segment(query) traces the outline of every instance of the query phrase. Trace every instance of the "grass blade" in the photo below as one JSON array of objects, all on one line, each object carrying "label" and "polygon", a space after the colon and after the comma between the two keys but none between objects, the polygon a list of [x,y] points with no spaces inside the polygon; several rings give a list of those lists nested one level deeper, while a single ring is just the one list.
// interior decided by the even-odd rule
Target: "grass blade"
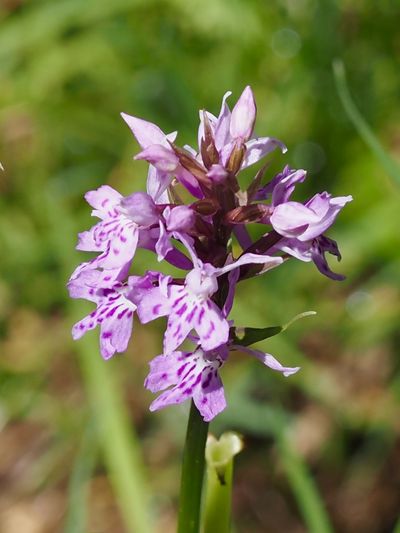
[{"label": "grass blade", "polygon": [[339,60],[335,60],[333,64],[333,72],[337,90],[342,104],[348,117],[356,129],[360,136],[369,147],[386,171],[389,176],[400,185],[400,167],[387,153],[375,135],[372,129],[365,120],[357,108],[350,94],[347,83],[345,69],[343,62]]},{"label": "grass blade", "polygon": [[73,469],[71,474],[68,492],[68,509],[64,529],[64,533],[85,533],[87,525],[87,500],[88,484],[97,459],[97,454],[94,450],[94,430],[93,423],[89,423],[87,426],[83,436],[81,446]]}]

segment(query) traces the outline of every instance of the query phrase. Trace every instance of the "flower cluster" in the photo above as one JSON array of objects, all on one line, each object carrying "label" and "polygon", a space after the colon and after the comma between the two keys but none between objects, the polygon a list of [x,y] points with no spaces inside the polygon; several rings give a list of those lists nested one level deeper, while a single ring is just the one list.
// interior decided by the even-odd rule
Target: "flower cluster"
[{"label": "flower cluster", "polygon": [[[78,339],[89,330],[99,326],[101,355],[106,359],[127,349],[132,330],[134,313],[143,324],[166,315],[167,319],[162,354],[152,360],[145,386],[153,392],[163,391],[151,405],[152,410],[192,398],[204,419],[208,421],[225,408],[225,397],[219,371],[234,350],[240,350],[259,359],[265,365],[288,376],[299,369],[284,367],[271,355],[240,344],[233,321],[228,320],[238,282],[277,267],[290,257],[313,262],[322,273],[338,281],[344,277],[331,271],[325,257],[326,252],[341,258],[336,242],[324,235],[350,197],[333,197],[327,192],[317,194],[304,204],[291,199],[295,186],[306,178],[306,172],[287,167],[264,185],[265,166],[257,172],[249,187],[242,189],[238,177],[242,170],[258,162],[275,149],[286,152],[285,144],[274,138],[253,136],[256,108],[252,89],[246,87],[233,109],[226,102],[231,93],[225,93],[218,117],[206,111],[201,111],[197,150],[185,145],[184,149],[175,145],[176,133],[166,134],[154,124],[126,114],[121,114],[142,149],[135,158],[149,162],[147,192],[135,192],[125,197],[106,184],[84,196],[99,220],[90,230],[79,233],[78,250],[98,253],[93,259],[80,265],[72,275],[68,285],[71,297],[88,299],[96,304],[96,309],[73,327],[73,338]],[[162,261],[182,269],[182,277],[174,278],[161,272],[149,271],[142,276],[133,275],[132,264],[138,248],[150,250]],[[253,243],[247,228],[252,222],[265,225],[265,234]],[[181,199],[183,189],[193,197],[187,206]],[[190,351],[183,351],[182,344],[187,339],[195,347]],[[235,241],[240,252],[233,256],[231,243]]]}]

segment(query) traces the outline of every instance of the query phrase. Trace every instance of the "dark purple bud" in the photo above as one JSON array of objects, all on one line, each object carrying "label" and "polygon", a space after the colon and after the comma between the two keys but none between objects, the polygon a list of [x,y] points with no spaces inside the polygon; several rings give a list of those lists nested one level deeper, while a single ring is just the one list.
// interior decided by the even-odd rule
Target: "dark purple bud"
[{"label": "dark purple bud", "polygon": [[201,140],[201,144],[200,148],[203,162],[205,167],[209,169],[212,165],[217,164],[219,160],[219,154],[217,150],[215,145],[213,133],[207,113],[203,111],[203,118],[204,136]]},{"label": "dark purple bud", "polygon": [[254,205],[241,206],[234,209],[225,214],[224,222],[230,224],[239,224],[255,222],[259,222],[261,221],[270,214],[270,208],[263,204],[252,204]]},{"label": "dark purple bud", "polygon": [[246,148],[244,144],[239,140],[235,145],[230,155],[226,165],[226,170],[233,175],[236,175],[239,171],[242,165],[244,157],[246,152]]}]

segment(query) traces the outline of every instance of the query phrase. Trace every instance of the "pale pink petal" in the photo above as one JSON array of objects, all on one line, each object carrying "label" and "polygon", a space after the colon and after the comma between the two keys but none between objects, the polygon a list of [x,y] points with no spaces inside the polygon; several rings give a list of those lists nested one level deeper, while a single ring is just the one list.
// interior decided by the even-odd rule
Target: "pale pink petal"
[{"label": "pale pink petal", "polygon": [[253,93],[249,85],[247,86],[242,93],[232,111],[230,123],[230,134],[233,139],[240,139],[244,141],[248,140],[252,134],[256,117],[256,106]]},{"label": "pale pink petal", "polygon": [[281,363],[270,354],[243,346],[233,346],[231,347],[246,353],[255,357],[260,360],[263,364],[276,371],[282,372],[285,377],[287,377],[297,372],[301,367],[285,367],[281,365]]},{"label": "pale pink petal", "polygon": [[276,149],[278,146],[281,150],[284,154],[287,150],[286,146],[280,141],[274,138],[269,137],[253,138],[246,143],[246,153],[241,168],[244,169],[258,162],[269,153]]},{"label": "pale pink petal", "polygon": [[116,216],[115,207],[119,202],[122,197],[122,195],[111,187],[107,185],[103,185],[96,190],[90,191],[85,194],[85,198],[88,203],[95,209],[91,214],[100,218],[104,219],[104,218]]},{"label": "pale pink petal", "polygon": [[153,144],[164,144],[166,136],[162,130],[155,124],[139,118],[131,116],[122,112],[121,114],[122,117],[127,124],[131,130],[137,141],[143,149],[144,149]]}]

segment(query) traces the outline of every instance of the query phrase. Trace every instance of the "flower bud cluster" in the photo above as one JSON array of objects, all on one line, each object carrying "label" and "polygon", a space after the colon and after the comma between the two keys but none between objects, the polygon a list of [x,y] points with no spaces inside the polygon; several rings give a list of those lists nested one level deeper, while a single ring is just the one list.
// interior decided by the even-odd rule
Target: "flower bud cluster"
[{"label": "flower bud cluster", "polygon": [[[96,304],[96,309],[73,327],[73,338],[78,339],[89,330],[99,326],[101,355],[106,359],[127,349],[132,332],[134,313],[143,324],[161,317],[167,317],[162,354],[152,360],[145,386],[153,392],[163,391],[151,405],[152,410],[192,398],[204,419],[209,421],[226,407],[219,371],[234,350],[240,350],[261,360],[263,364],[288,376],[299,369],[282,366],[273,356],[251,348],[238,345],[235,326],[229,318],[237,283],[243,279],[263,273],[282,264],[289,257],[314,263],[323,274],[337,280],[344,277],[331,271],[325,257],[327,252],[341,259],[337,244],[324,234],[351,196],[333,197],[327,192],[317,194],[305,203],[291,200],[295,187],[306,179],[306,172],[287,167],[264,185],[265,166],[257,172],[249,187],[242,189],[239,176],[241,171],[255,164],[277,148],[286,153],[285,145],[273,137],[256,137],[253,133],[256,116],[256,105],[251,87],[246,87],[233,109],[229,109],[227,102],[230,93],[225,94],[218,116],[202,110],[198,135],[198,149],[176,146],[176,132],[166,134],[154,124],[132,116],[121,114],[142,149],[134,158],[149,162],[147,192],[135,192],[125,197],[106,184],[84,196],[99,221],[90,229],[79,234],[77,249],[97,253],[94,258],[80,265],[72,275],[68,285],[71,297],[88,299]],[[134,256],[140,247],[152,251],[160,262],[166,262],[182,270],[182,277],[174,278],[161,272],[149,271],[141,276],[135,275]],[[265,233],[254,243],[246,227],[253,223],[265,225]],[[180,200],[182,188],[193,197],[187,205]],[[194,344],[193,350],[183,351],[181,345],[187,339]],[[234,258],[231,250],[234,239],[241,250]]]}]

